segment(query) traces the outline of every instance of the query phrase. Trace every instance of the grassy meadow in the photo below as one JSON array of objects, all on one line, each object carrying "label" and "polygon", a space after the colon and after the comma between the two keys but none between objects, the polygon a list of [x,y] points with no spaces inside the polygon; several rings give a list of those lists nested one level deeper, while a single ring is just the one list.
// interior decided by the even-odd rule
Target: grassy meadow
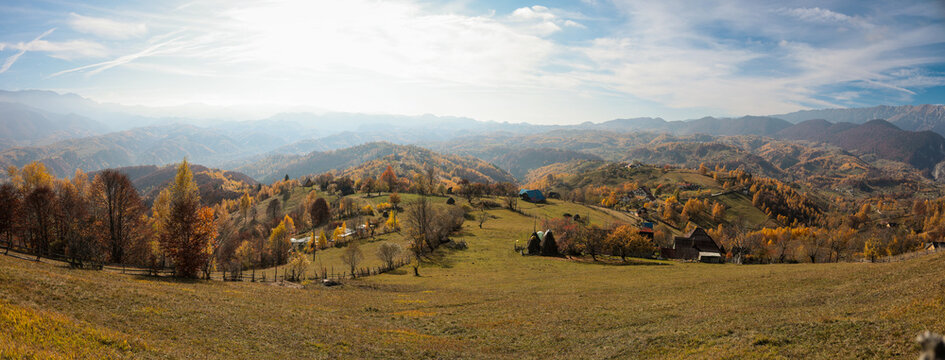
[{"label": "grassy meadow", "polygon": [[[513,242],[532,230],[534,219],[499,209],[489,211],[490,218],[480,230],[477,222],[467,221],[458,238],[468,242],[468,250],[440,250],[420,267],[421,278],[405,270],[350,281],[331,289],[311,283],[300,289],[248,282],[190,281],[78,270],[0,256],[0,358],[583,358],[914,358],[919,348],[912,340],[921,330],[945,331],[945,253],[896,263],[837,263],[831,264],[717,265],[633,259],[630,264],[522,256],[513,251]],[[530,213],[585,213],[568,202],[525,208]],[[606,213],[591,215],[592,221],[607,221]],[[366,258],[375,261],[373,253],[365,249]]]}]

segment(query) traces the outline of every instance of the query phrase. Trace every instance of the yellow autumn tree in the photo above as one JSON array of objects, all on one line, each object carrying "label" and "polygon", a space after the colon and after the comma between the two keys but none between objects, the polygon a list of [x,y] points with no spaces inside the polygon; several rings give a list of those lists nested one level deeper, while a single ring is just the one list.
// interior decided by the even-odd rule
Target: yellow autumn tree
[{"label": "yellow autumn tree", "polygon": [[723,204],[719,202],[717,202],[713,204],[711,215],[714,221],[718,223],[723,221],[725,216],[725,208]]},{"label": "yellow autumn tree", "polygon": [[270,250],[273,260],[277,264],[284,264],[288,259],[288,254],[291,248],[290,234],[288,233],[285,220],[283,220],[270,232],[269,243]]},{"label": "yellow autumn tree", "polygon": [[336,243],[340,241],[345,232],[345,226],[343,223],[342,225],[335,228],[332,235],[332,238]]},{"label": "yellow autumn tree", "polygon": [[252,205],[252,200],[248,193],[244,193],[240,199],[239,208],[244,222],[246,221],[250,208]]},{"label": "yellow autumn tree", "polygon": [[329,239],[324,229],[320,231],[317,242],[317,246],[321,249],[326,249],[329,245]]},{"label": "yellow autumn tree", "polygon": [[296,228],[294,222],[294,221],[289,215],[285,215],[282,221],[285,225],[286,231],[289,236],[294,235],[296,232]]},{"label": "yellow autumn tree", "polygon": [[385,224],[386,229],[388,229],[388,231],[399,231],[400,229],[400,224],[396,216],[396,212],[395,211],[391,211],[388,219]]},{"label": "yellow autumn tree", "polygon": [[864,257],[869,258],[870,262],[874,262],[878,257],[882,256],[882,247],[879,243],[877,239],[871,238],[865,242],[864,247]]},{"label": "yellow autumn tree", "polygon": [[177,275],[187,277],[195,277],[202,266],[207,266],[207,261],[209,256],[208,249],[213,250],[217,245],[215,241],[217,236],[214,211],[210,208],[200,208],[200,197],[188,162],[184,160],[178,167],[176,176],[170,186],[162,191],[154,205],[154,212],[157,223],[156,228],[162,249],[169,255],[175,265]]},{"label": "yellow autumn tree", "polygon": [[601,201],[601,205],[605,207],[611,208],[615,206],[617,203],[617,194],[615,191],[611,191],[608,196],[604,197]]}]

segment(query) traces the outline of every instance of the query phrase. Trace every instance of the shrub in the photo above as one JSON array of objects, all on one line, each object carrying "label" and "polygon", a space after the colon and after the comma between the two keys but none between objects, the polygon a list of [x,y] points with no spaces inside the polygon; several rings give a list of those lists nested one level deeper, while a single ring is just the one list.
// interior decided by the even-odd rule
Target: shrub
[{"label": "shrub", "polygon": [[300,252],[295,252],[288,263],[287,267],[288,275],[288,281],[298,281],[304,279],[304,274],[306,270],[309,266],[311,264],[309,258]]}]

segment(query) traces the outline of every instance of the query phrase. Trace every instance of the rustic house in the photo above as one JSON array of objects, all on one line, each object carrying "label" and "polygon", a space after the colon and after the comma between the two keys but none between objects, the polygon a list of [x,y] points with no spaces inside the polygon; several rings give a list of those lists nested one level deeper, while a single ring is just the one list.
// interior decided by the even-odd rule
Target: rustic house
[{"label": "rustic house", "polygon": [[724,248],[720,246],[701,228],[696,228],[685,236],[678,236],[674,238],[673,248],[670,249],[666,248],[661,249],[661,255],[667,258],[689,260],[697,260],[702,262],[719,263],[723,261]]},{"label": "rustic house", "polygon": [[649,239],[654,239],[654,224],[651,222],[643,222],[639,228],[638,233]]},{"label": "rustic house", "polygon": [[546,199],[542,192],[540,190],[528,189],[520,189],[519,195],[522,200],[534,203],[544,202]]},{"label": "rustic house", "polygon": [[633,195],[638,197],[642,197],[647,201],[655,201],[656,199],[654,195],[652,193],[647,187],[643,186],[642,186],[632,191]]},{"label": "rustic house", "polygon": [[[297,251],[302,251],[312,239],[311,235],[306,237],[300,238],[296,238],[292,237],[290,240],[293,249]],[[316,235],[316,239],[318,238]]]}]

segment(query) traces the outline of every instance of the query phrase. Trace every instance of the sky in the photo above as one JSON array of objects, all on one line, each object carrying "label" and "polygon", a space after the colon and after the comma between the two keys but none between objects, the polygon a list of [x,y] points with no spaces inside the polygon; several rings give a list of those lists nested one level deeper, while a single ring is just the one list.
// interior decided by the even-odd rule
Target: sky
[{"label": "sky", "polygon": [[534,1],[309,0],[105,1],[88,2],[28,0],[0,1],[0,90],[40,89],[75,93],[97,101],[129,105],[172,106],[193,103],[278,109],[300,108],[347,112],[467,116],[478,120],[561,124],[648,116],[674,120],[703,117],[777,114],[806,109],[945,103],[945,1],[764,1],[638,1],[616,0]]}]

